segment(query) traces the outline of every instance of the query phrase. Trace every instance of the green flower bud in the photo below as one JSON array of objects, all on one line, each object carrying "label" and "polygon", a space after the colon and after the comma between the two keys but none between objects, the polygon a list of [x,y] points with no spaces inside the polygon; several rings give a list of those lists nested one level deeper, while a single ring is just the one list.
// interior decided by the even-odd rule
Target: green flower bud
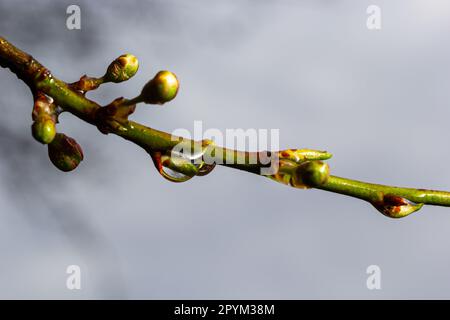
[{"label": "green flower bud", "polygon": [[47,118],[38,118],[32,125],[32,134],[35,139],[43,144],[47,144],[51,143],[54,138],[55,138],[56,132],[55,122],[51,119]]},{"label": "green flower bud", "polygon": [[308,187],[312,187],[319,186],[324,184],[328,181],[329,175],[329,168],[328,164],[321,161],[306,161],[298,166],[293,176],[294,184],[298,184],[298,185],[302,184]]},{"label": "green flower bud", "polygon": [[117,58],[110,64],[104,77],[105,82],[112,82],[117,83],[125,81],[129,79],[135,75],[139,67],[138,60],[134,55],[128,54],[124,54]]},{"label": "green flower bud", "polygon": [[62,171],[66,172],[74,170],[79,164],[83,159],[83,153],[81,148],[77,142],[72,138],[69,137],[61,133],[57,133],[53,141],[48,145],[48,154],[51,161],[56,167]]},{"label": "green flower bud", "polygon": [[179,83],[177,78],[175,74],[169,71],[161,71],[156,74],[154,78],[147,83],[142,90],[140,97],[143,102],[151,104],[163,104],[175,98],[178,92],[179,87]]}]

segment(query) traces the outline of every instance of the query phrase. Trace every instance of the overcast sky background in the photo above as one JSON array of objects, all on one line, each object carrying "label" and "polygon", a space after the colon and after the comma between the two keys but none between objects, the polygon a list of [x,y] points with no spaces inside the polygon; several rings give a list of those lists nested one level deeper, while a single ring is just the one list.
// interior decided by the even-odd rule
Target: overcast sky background
[{"label": "overcast sky background", "polygon": [[[0,70],[0,298],[262,298],[266,299],[333,298],[450,298],[450,208],[424,207],[420,212],[401,220],[387,219],[365,202],[318,190],[295,190],[251,174],[220,167],[209,175],[181,184],[169,183],[159,176],[145,151],[115,136],[100,134],[97,129],[65,113],[58,128],[76,139],[84,149],[85,159],[73,173],[59,173],[47,159],[47,148],[35,142],[30,134],[32,99],[28,88],[8,70]],[[89,96],[104,105],[119,96],[132,97],[160,69],[175,71],[182,85],[177,99],[161,108],[142,105],[132,119],[169,132],[178,128],[193,129],[194,120],[202,120],[204,128],[280,129],[280,146],[325,149],[335,154],[329,162],[333,174],[379,183],[450,190],[448,130],[450,91],[450,1],[359,1],[24,1],[0,0],[0,34],[31,54],[65,81],[74,81],[84,74],[101,76],[112,59],[127,51],[139,57],[140,71],[127,83],[106,85]],[[366,289],[366,268],[374,263],[382,269],[382,290]],[[377,3],[382,11],[382,30],[370,31],[366,27],[368,5]],[[66,289],[66,266],[74,264],[81,266],[81,291]],[[82,30],[66,30],[67,5],[80,5]]]}]

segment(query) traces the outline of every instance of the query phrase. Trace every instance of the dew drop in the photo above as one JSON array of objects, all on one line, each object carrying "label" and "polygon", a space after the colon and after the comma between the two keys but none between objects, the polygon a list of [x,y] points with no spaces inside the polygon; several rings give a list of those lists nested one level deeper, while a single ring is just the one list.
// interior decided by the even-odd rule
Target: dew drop
[{"label": "dew drop", "polygon": [[[210,143],[206,143],[200,150],[195,150],[191,153],[191,149],[186,148],[180,152],[173,150],[166,153],[156,152],[149,152],[156,167],[159,173],[166,179],[173,182],[185,182],[197,175],[202,176],[209,174],[215,167],[217,163],[208,163],[203,159],[206,151]],[[187,149],[189,152],[184,151]]]},{"label": "dew drop", "polygon": [[421,209],[424,204],[422,203],[415,203],[405,198],[393,195],[388,194],[383,196],[383,200],[379,201],[372,202],[372,205],[380,212],[384,215],[391,218],[400,218],[405,217]]},{"label": "dew drop", "polygon": [[161,152],[151,152],[150,155],[156,168],[161,175],[163,177],[168,180],[172,182],[183,182],[187,181],[193,177],[193,175],[187,175],[185,174],[170,168],[169,166],[173,166],[174,161],[170,157],[166,155],[162,155]]},{"label": "dew drop", "polygon": [[161,170],[159,171],[161,175],[162,176],[166,179],[172,182],[184,182],[189,180],[194,176],[189,176],[179,172],[173,170],[167,167],[162,166]]},{"label": "dew drop", "polygon": [[217,163],[210,164],[206,164],[204,161],[200,166],[197,175],[200,176],[204,176],[208,174],[215,168],[216,164]]}]

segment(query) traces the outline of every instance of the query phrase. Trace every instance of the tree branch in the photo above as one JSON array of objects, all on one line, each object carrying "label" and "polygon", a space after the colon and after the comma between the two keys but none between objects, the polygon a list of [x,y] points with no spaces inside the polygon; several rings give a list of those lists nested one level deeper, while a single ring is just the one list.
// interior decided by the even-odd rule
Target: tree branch
[{"label": "tree branch", "polygon": [[[146,84],[140,95],[132,99],[118,98],[106,106],[102,106],[86,98],[86,93],[97,88],[107,82],[122,82],[132,77],[138,69],[137,59],[129,54],[121,56],[112,62],[104,76],[99,78],[83,77],[77,82],[68,84],[54,77],[50,71],[28,54],[15,47],[5,39],[0,36],[0,66],[8,68],[29,86],[35,99],[33,111],[33,135],[38,141],[49,145],[49,155],[52,162],[63,171],[73,170],[83,158],[81,149],[75,140],[60,133],[56,133],[55,125],[61,112],[69,112],[81,119],[95,126],[104,134],[112,133],[136,144],[148,152],[160,174],[169,180],[176,182],[186,181],[193,177],[208,174],[217,164],[265,176],[278,182],[298,188],[316,188],[365,200],[386,216],[394,218],[404,217],[418,210],[425,204],[443,206],[450,206],[450,192],[396,187],[361,182],[329,175],[329,166],[322,161],[332,157],[328,152],[306,149],[293,149],[271,152],[249,152],[227,149],[216,145],[210,140],[195,141],[175,136],[140,124],[127,119],[133,113],[138,102],[160,104],[170,101],[176,96],[178,89],[178,81],[175,75],[167,71],[160,72]],[[179,152],[180,145],[183,152]]]}]

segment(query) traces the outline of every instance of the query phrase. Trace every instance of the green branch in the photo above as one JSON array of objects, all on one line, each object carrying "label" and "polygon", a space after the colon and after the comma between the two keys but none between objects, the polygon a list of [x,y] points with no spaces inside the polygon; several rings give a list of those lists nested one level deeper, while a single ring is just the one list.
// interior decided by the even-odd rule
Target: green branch
[{"label": "green branch", "polygon": [[29,86],[34,96],[32,133],[36,140],[48,146],[49,158],[56,167],[64,171],[70,171],[76,168],[83,158],[82,149],[74,139],[56,131],[57,118],[61,112],[68,112],[95,126],[104,134],[115,134],[142,147],[151,157],[159,173],[168,180],[176,182],[184,182],[196,176],[202,176],[212,171],[217,164],[265,176],[275,181],[297,188],[316,188],[365,200],[386,216],[394,218],[404,217],[418,210],[425,204],[443,206],[450,206],[450,192],[387,186],[351,180],[330,175],[328,163],[322,162],[332,157],[328,152],[306,149],[295,149],[267,152],[249,152],[227,149],[216,145],[210,140],[195,141],[176,136],[144,126],[128,119],[135,109],[137,103],[163,104],[175,98],[179,89],[178,80],[174,74],[168,71],[161,71],[147,83],[137,97],[130,99],[118,98],[106,106],[101,106],[95,102],[86,98],[86,93],[99,87],[104,83],[110,82],[119,83],[132,77],[138,70],[137,58],[129,54],[122,55],[112,62],[103,76],[98,78],[83,76],[77,82],[68,84],[54,77],[50,71],[28,54],[15,47],[5,39],[0,36],[0,66],[8,68]]}]

